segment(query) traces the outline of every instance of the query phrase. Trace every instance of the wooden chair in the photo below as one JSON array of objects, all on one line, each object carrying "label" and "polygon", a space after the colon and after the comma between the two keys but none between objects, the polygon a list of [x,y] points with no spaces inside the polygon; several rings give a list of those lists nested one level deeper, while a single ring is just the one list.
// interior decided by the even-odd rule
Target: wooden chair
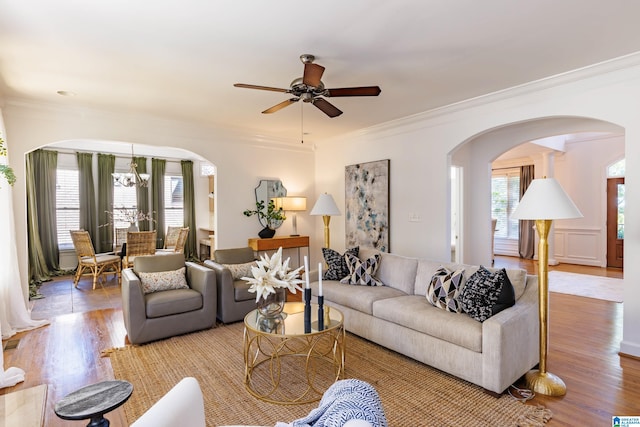
[{"label": "wooden chair", "polygon": [[156,251],[156,247],[157,231],[142,231],[140,232],[127,232],[127,238],[126,253],[122,261],[123,263],[123,268],[128,268],[133,266],[133,259],[137,256],[150,255],[154,255]]},{"label": "wooden chair", "polygon": [[114,254],[95,254],[94,248],[89,233],[83,230],[71,230],[70,232],[73,243],[78,259],[78,265],[74,281],[75,288],[77,287],[80,278],[87,269],[93,277],[93,289],[96,289],[96,283],[103,278],[102,276],[108,274],[116,274],[120,285],[121,263],[120,257]]}]

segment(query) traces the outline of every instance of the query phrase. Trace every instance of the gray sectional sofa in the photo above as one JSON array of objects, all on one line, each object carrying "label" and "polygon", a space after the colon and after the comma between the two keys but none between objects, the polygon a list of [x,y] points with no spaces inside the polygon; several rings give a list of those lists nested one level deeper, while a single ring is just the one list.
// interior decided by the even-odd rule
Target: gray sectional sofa
[{"label": "gray sectional sofa", "polygon": [[[507,270],[507,274],[514,287],[516,304],[496,314],[483,322],[476,321],[465,313],[453,313],[431,305],[426,298],[427,289],[434,273],[442,265],[451,269],[465,268],[464,278],[470,277],[480,266],[449,264],[385,253],[381,253],[381,258],[376,276],[385,286],[369,286],[342,284],[338,281],[323,280],[323,292],[325,304],[340,309],[344,315],[344,323],[347,331],[467,381],[478,385],[491,392],[501,393],[537,364],[539,359],[539,317],[537,297],[537,276],[527,275],[525,270]],[[359,258],[364,261],[378,252],[371,249],[360,248]],[[314,301],[318,291],[318,281],[311,284]],[[318,275],[311,273],[312,278]]]}]

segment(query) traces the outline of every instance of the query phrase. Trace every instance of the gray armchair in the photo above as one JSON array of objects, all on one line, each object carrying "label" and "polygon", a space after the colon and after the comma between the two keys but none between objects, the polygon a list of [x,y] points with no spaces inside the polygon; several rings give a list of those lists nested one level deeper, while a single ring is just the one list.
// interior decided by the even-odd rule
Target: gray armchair
[{"label": "gray armchair", "polygon": [[244,248],[220,249],[214,252],[214,260],[205,260],[205,265],[215,271],[217,291],[217,318],[224,323],[231,323],[243,320],[247,313],[256,308],[256,294],[248,292],[250,285],[245,281],[238,279],[234,280],[231,271],[223,265],[226,264],[244,264],[255,260],[254,251],[249,247]]},{"label": "gray armchair", "polygon": [[[190,332],[210,328],[215,325],[217,300],[215,273],[210,269],[191,262],[185,262],[184,254],[166,254],[134,258],[133,268],[125,269],[122,273],[122,311],[129,341],[133,344],[139,344]],[[141,281],[137,273],[144,272],[160,272],[177,270],[186,266],[186,280],[189,288],[168,290],[144,294]]]}]

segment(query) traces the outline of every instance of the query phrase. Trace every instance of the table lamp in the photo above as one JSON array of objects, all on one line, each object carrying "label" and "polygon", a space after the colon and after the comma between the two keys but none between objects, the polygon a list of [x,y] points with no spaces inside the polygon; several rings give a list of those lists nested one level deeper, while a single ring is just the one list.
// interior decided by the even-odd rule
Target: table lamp
[{"label": "table lamp", "polygon": [[537,393],[552,396],[561,396],[566,394],[566,386],[560,377],[546,371],[546,365],[548,342],[549,300],[548,289],[548,236],[553,219],[563,219],[578,218],[583,216],[559,184],[554,178],[533,179],[512,215],[511,219],[528,220],[535,220],[537,232],[539,236],[538,255],[538,292],[540,329],[539,334],[539,347],[540,354],[539,369],[529,371],[525,376],[527,387]]},{"label": "table lamp", "polygon": [[324,247],[329,248],[330,246],[330,236],[329,225],[331,216],[339,216],[341,214],[332,196],[326,193],[320,195],[313,208],[310,213],[310,215],[322,215],[324,224]]},{"label": "table lamp", "polygon": [[306,197],[294,196],[289,196],[287,197],[279,197],[274,199],[276,209],[282,208],[284,212],[285,211],[293,212],[292,220],[293,230],[293,234],[290,236],[300,236],[297,232],[297,211],[306,211]]}]

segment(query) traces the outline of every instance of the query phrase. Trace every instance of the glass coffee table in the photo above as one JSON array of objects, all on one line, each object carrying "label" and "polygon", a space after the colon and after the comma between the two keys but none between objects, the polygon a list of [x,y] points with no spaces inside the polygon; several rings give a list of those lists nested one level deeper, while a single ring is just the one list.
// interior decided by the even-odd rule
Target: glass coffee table
[{"label": "glass coffee table", "polygon": [[343,315],[338,309],[325,306],[324,315],[324,330],[318,330],[318,305],[312,304],[311,333],[304,333],[304,303],[296,302],[287,302],[284,307],[283,314],[275,318],[264,318],[255,310],[246,315],[243,342],[245,369],[245,387],[254,397],[271,403],[284,404],[300,404],[318,401],[328,387],[343,376],[345,363],[345,331],[343,321]]}]

